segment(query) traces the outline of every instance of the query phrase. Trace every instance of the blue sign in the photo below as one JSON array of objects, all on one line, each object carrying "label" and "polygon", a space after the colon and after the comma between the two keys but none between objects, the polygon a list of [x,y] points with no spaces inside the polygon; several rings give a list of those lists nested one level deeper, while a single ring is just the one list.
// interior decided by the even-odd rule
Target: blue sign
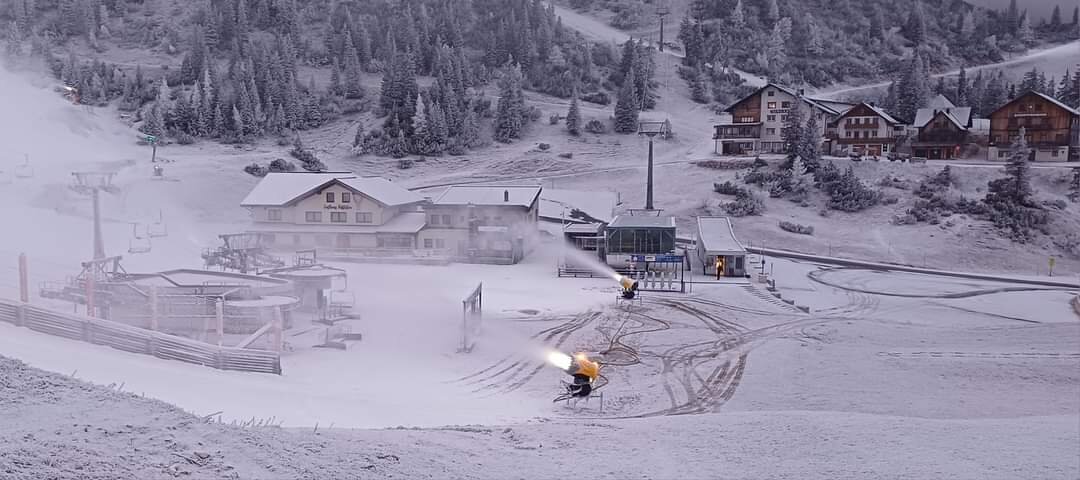
[{"label": "blue sign", "polygon": [[636,262],[661,263],[683,263],[683,256],[677,255],[631,255],[631,261]]}]

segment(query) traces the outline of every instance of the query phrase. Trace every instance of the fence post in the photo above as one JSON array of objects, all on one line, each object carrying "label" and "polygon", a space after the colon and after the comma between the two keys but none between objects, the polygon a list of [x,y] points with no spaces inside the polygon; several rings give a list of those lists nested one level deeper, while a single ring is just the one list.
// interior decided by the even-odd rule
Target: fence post
[{"label": "fence post", "polygon": [[18,259],[19,281],[20,301],[23,303],[29,303],[28,273],[27,258],[25,253],[20,253]]},{"label": "fence post", "polygon": [[283,349],[283,319],[282,308],[281,306],[273,308],[272,344],[273,350],[280,353]]},{"label": "fence post", "polygon": [[150,288],[150,306],[151,310],[150,325],[150,329],[155,332],[159,330],[159,321],[158,298],[158,287],[153,284]]},{"label": "fence post", "polygon": [[224,297],[218,297],[215,307],[216,322],[217,344],[220,348],[223,344],[223,330],[224,308],[224,304],[225,300]]}]

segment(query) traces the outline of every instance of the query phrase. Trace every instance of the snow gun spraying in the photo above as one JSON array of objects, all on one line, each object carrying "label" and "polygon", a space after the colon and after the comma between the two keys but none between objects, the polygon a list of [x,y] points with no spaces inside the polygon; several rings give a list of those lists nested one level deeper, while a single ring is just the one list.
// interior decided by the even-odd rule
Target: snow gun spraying
[{"label": "snow gun spraying", "polygon": [[638,281],[620,274],[615,273],[613,276],[615,280],[619,283],[622,288],[622,297],[627,300],[631,300],[635,298],[638,288]]},{"label": "snow gun spraying", "polygon": [[599,376],[600,366],[599,362],[589,360],[586,354],[579,352],[573,356],[557,351],[553,351],[548,354],[548,362],[573,377],[572,383],[563,382],[567,392],[555,400],[557,401],[569,397],[587,397],[592,393],[594,384]]}]

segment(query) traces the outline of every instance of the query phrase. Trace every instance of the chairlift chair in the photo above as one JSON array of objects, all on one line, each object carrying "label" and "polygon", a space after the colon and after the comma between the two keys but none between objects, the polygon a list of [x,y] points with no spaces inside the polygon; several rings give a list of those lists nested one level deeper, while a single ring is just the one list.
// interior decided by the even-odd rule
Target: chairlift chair
[{"label": "chairlift chair", "polygon": [[150,238],[144,233],[140,233],[138,228],[140,224],[136,223],[132,223],[132,237],[129,241],[129,245],[128,254],[138,254],[150,252],[152,247]]},{"label": "chairlift chair", "polygon": [[16,166],[14,172],[16,177],[21,178],[30,178],[34,177],[34,170],[29,161],[29,157],[27,154],[24,158],[24,164]]},{"label": "chairlift chair", "polygon": [[159,212],[159,217],[157,221],[149,224],[146,229],[149,237],[154,238],[160,238],[168,236],[167,224],[163,220],[163,215],[160,209]]}]

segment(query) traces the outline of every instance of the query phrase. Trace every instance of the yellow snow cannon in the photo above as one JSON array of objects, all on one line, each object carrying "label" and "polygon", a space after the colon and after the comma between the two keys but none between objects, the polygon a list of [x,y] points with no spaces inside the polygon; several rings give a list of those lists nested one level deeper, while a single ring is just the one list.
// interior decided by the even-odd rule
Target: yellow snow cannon
[{"label": "yellow snow cannon", "polygon": [[638,281],[623,275],[617,275],[616,279],[622,288],[622,298],[629,300],[634,299],[637,293],[638,287]]},{"label": "yellow snow cannon", "polygon": [[576,397],[587,397],[591,394],[594,383],[599,376],[600,366],[599,362],[589,360],[586,354],[578,353],[571,357],[561,352],[553,351],[548,354],[548,361],[574,378],[572,383],[564,383],[567,391],[565,395],[559,398]]}]

